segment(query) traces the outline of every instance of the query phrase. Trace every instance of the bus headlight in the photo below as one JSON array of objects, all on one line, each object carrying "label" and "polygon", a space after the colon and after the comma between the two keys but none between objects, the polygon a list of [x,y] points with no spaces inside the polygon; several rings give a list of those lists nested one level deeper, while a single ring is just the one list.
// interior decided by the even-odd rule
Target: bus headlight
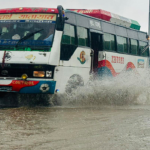
[{"label": "bus headlight", "polygon": [[26,80],[28,78],[27,74],[24,74],[20,77],[24,80]]},{"label": "bus headlight", "polygon": [[34,77],[45,77],[45,71],[34,71],[33,74]]},{"label": "bus headlight", "polygon": [[52,71],[46,71],[46,77],[52,77]]}]

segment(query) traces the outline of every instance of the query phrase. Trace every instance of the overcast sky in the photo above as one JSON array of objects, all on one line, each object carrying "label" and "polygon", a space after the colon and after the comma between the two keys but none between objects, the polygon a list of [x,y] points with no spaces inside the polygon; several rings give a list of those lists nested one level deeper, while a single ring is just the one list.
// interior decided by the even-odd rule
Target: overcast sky
[{"label": "overcast sky", "polygon": [[141,30],[147,32],[148,30],[148,14],[149,4],[149,0],[0,0],[0,8],[22,7],[43,7],[56,8],[58,4],[59,5],[61,5],[65,8],[64,9],[70,8],[91,9],[101,9],[117,14],[127,18],[132,19],[138,21],[141,26]]}]

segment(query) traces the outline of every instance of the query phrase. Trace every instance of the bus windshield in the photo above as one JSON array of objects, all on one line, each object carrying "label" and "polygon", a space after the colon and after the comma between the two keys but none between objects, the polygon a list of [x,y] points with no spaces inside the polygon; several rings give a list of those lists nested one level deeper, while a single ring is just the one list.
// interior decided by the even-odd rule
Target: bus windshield
[{"label": "bus windshield", "polygon": [[53,39],[55,28],[56,15],[54,14],[46,14],[48,15],[42,14],[25,14],[27,15],[19,14],[9,14],[4,16],[0,15],[0,50],[17,50],[15,51],[22,50],[35,50],[49,51],[51,46],[52,46]]}]

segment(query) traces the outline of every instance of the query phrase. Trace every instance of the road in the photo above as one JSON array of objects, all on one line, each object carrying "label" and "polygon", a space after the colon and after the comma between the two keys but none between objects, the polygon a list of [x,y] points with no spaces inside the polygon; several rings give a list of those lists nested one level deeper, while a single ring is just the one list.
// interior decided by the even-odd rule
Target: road
[{"label": "road", "polygon": [[65,108],[59,107],[47,108],[43,107],[35,108],[28,108],[22,107],[23,108],[0,109],[0,149],[3,150],[55,150],[108,150],[146,150],[150,149],[150,106],[144,105],[136,105],[134,106],[106,106],[96,107],[74,108]]}]

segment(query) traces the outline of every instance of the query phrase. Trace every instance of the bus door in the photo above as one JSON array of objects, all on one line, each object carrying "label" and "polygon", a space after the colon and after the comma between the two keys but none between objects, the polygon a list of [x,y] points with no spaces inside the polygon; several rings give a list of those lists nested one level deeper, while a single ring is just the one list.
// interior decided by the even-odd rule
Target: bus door
[{"label": "bus door", "polygon": [[99,51],[102,51],[102,34],[93,32],[91,32],[91,47],[94,51],[94,58],[93,67],[95,71],[96,71],[96,70],[98,66],[98,55]]}]

